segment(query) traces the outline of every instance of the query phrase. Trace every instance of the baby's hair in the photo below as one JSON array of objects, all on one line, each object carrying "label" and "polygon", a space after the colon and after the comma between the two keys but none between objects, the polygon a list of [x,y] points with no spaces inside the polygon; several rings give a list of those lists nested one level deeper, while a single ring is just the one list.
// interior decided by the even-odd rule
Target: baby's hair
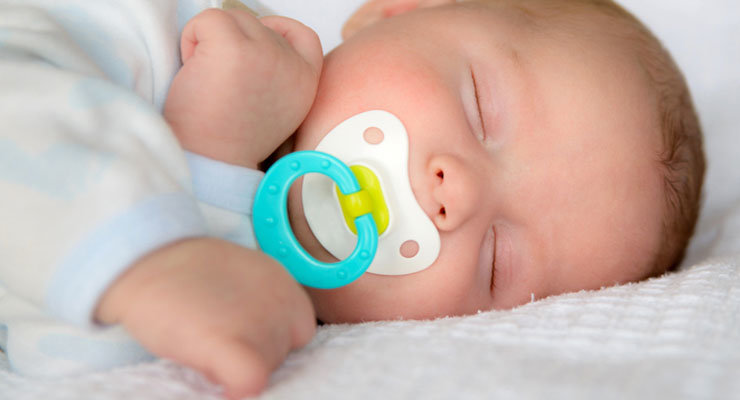
[{"label": "baby's hair", "polygon": [[656,163],[662,172],[665,200],[662,231],[659,248],[654,254],[649,275],[654,276],[678,267],[683,258],[697,221],[701,203],[701,194],[705,168],[702,132],[686,81],[673,59],[657,38],[633,15],[611,0],[471,0],[476,2],[509,7],[517,11],[520,17],[536,26],[544,22],[553,22],[573,34],[584,35],[595,34],[594,28],[598,26],[598,33],[616,40],[635,56],[644,71],[656,97],[657,109],[657,121],[662,137],[662,147],[656,157]]},{"label": "baby's hair", "polygon": [[686,81],[669,53],[648,29],[633,16],[611,1],[592,1],[604,8],[612,9],[621,23],[632,27],[633,31],[624,37],[632,46],[643,68],[649,77],[657,96],[658,106],[658,113],[663,145],[658,158],[663,174],[663,180],[665,203],[661,242],[653,264],[653,276],[677,268],[682,260],[696,224],[701,204],[701,194],[705,170],[702,131]]}]

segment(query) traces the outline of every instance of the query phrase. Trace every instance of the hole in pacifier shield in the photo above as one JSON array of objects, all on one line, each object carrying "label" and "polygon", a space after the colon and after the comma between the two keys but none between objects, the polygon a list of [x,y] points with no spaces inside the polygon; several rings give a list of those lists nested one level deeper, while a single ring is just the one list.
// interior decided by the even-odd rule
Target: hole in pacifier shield
[{"label": "hole in pacifier shield", "polygon": [[363,139],[369,144],[373,145],[377,145],[383,142],[385,136],[384,132],[380,129],[375,127],[372,127],[365,130],[363,134]]},{"label": "hole in pacifier shield", "polygon": [[400,254],[405,258],[412,258],[416,256],[419,252],[420,248],[419,243],[413,240],[408,240],[401,245],[400,250]]}]

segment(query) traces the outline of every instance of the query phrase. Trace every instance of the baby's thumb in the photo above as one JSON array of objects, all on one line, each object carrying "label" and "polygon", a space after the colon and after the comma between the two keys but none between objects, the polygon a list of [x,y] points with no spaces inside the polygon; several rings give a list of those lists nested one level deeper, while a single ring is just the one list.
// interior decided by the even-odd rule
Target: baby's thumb
[{"label": "baby's thumb", "polygon": [[264,25],[283,37],[296,51],[301,56],[311,65],[318,76],[320,74],[323,63],[323,52],[319,37],[312,29],[298,21],[290,18],[279,16],[268,16],[259,19]]},{"label": "baby's thumb", "polygon": [[259,395],[268,384],[271,371],[262,356],[256,350],[237,339],[222,344],[216,349],[212,349],[212,353],[209,357],[210,366],[204,371],[210,379],[224,388],[226,397],[233,400]]}]

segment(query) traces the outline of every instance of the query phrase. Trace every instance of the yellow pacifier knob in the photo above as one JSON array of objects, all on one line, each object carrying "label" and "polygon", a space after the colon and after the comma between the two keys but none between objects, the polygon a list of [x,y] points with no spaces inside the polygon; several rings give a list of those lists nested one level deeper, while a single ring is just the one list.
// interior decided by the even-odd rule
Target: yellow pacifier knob
[{"label": "yellow pacifier knob", "polygon": [[381,185],[375,173],[370,169],[364,166],[359,165],[355,165],[350,167],[358,182],[361,189],[360,191],[347,195],[342,194],[337,187],[335,187],[340,205],[347,225],[356,236],[357,232],[354,221],[356,217],[366,214],[371,213],[376,224],[379,236],[387,229],[389,222],[389,214],[386,202],[384,198]]}]

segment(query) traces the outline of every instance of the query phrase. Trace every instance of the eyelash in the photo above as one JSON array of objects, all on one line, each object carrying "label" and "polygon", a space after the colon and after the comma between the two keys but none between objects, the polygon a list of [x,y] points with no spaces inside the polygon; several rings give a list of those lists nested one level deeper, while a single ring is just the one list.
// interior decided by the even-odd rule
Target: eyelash
[{"label": "eyelash", "polygon": [[480,122],[482,138],[480,139],[483,140],[486,138],[486,131],[485,124],[483,116],[483,111],[480,104],[480,100],[478,87],[474,71],[471,66],[471,75],[474,91],[477,109]]}]

